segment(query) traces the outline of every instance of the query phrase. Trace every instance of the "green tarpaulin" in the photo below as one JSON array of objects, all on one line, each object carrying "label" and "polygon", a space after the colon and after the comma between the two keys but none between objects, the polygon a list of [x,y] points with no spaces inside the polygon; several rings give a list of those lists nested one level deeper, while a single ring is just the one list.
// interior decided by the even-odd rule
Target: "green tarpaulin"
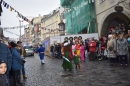
[{"label": "green tarpaulin", "polygon": [[[87,31],[87,33],[96,33],[95,32],[95,28],[96,20],[95,13],[94,0],[61,0],[61,4],[65,9],[66,26],[67,33],[70,34],[86,33],[86,32],[83,31]],[[89,27],[89,31],[88,29]]]}]

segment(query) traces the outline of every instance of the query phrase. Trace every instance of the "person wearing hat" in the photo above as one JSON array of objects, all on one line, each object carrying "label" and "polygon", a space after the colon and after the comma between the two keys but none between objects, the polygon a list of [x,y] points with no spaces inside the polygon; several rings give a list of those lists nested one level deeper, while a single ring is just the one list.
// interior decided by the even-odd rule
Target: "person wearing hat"
[{"label": "person wearing hat", "polygon": [[1,60],[0,61],[0,86],[8,86],[8,81],[6,73],[7,69],[7,65],[5,61]]},{"label": "person wearing hat", "polygon": [[41,61],[41,64],[44,64],[44,57],[45,47],[41,46],[43,45],[41,43],[40,48],[35,52],[39,52],[39,56]]},{"label": "person wearing hat", "polygon": [[[0,28],[0,60],[3,60],[7,63],[8,69],[6,73],[7,77],[8,77],[8,81],[10,81],[9,78],[9,72],[11,68],[12,62],[12,56],[10,52],[10,50],[9,50],[7,45],[3,44],[2,40],[3,42],[2,38],[3,40],[3,36],[4,37],[2,28]],[[10,84],[10,83],[9,82],[9,84]]]},{"label": "person wearing hat", "polygon": [[[22,43],[23,42],[19,41],[17,43],[17,48],[21,56],[21,58],[22,56],[24,60],[25,58],[26,52],[23,46],[22,47]],[[23,65],[22,63],[23,69],[22,70],[23,78],[26,79],[27,79],[27,77],[25,73],[24,63]]]}]

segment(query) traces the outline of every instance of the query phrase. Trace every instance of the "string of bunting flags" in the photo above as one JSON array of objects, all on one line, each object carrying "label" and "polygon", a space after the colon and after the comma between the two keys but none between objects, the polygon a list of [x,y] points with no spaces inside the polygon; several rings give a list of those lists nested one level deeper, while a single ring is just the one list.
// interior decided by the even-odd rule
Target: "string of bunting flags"
[{"label": "string of bunting flags", "polygon": [[43,30],[48,30],[50,32],[54,32],[59,30],[59,28],[54,29],[50,29],[48,28],[42,27]]},{"label": "string of bunting flags", "polygon": [[10,33],[11,34],[15,34],[13,35],[19,36],[19,35],[12,32],[4,29],[4,31]]},{"label": "string of bunting flags", "polygon": [[21,18],[25,21],[28,22],[28,23],[33,25],[33,22],[29,20],[29,19],[24,16],[19,12],[7,3],[3,0],[0,0],[0,4],[4,6],[5,8],[10,9],[11,13],[13,11],[17,13],[19,15],[17,16]]},{"label": "string of bunting flags", "polygon": [[21,28],[25,28],[29,26],[28,24],[26,25],[19,26],[11,27],[0,27],[4,30],[9,29],[19,29],[21,26]]}]

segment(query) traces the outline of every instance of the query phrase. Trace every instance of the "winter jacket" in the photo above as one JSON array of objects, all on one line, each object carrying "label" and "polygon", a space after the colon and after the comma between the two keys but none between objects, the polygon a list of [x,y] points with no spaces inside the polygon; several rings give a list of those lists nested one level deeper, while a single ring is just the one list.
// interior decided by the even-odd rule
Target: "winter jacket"
[{"label": "winter jacket", "polygon": [[[116,49],[116,39],[112,39],[108,41],[107,45],[107,49],[108,53],[107,51],[107,57],[110,58],[116,58],[116,51],[115,53]],[[110,47],[112,47],[112,50],[109,50]]]},{"label": "winter jacket", "polygon": [[12,63],[12,67],[13,71],[19,70],[22,69],[23,58],[22,58],[20,54],[17,50],[16,48],[11,48],[12,58],[13,56]]},{"label": "winter jacket", "polygon": [[4,73],[4,75],[2,74],[0,74],[0,86],[8,86],[8,82],[7,77]]},{"label": "winter jacket", "polygon": [[8,46],[2,43],[0,43],[0,60],[3,60],[7,63],[8,67],[7,75],[8,75],[11,68],[12,60],[12,56],[8,47]]},{"label": "winter jacket", "polygon": [[127,55],[128,51],[128,44],[126,39],[124,37],[122,40],[120,39],[117,40],[117,51],[118,55]]}]

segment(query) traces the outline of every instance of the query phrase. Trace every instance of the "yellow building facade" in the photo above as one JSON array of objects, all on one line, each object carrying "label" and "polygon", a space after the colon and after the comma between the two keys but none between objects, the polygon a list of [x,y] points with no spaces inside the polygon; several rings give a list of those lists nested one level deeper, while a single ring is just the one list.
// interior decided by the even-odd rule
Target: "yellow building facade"
[{"label": "yellow building facade", "polygon": [[54,10],[53,13],[51,13],[42,19],[41,26],[42,27],[41,34],[41,39],[42,41],[48,37],[53,36],[58,36],[59,34],[59,25],[57,25],[61,22],[60,18],[60,14],[59,10]]}]

